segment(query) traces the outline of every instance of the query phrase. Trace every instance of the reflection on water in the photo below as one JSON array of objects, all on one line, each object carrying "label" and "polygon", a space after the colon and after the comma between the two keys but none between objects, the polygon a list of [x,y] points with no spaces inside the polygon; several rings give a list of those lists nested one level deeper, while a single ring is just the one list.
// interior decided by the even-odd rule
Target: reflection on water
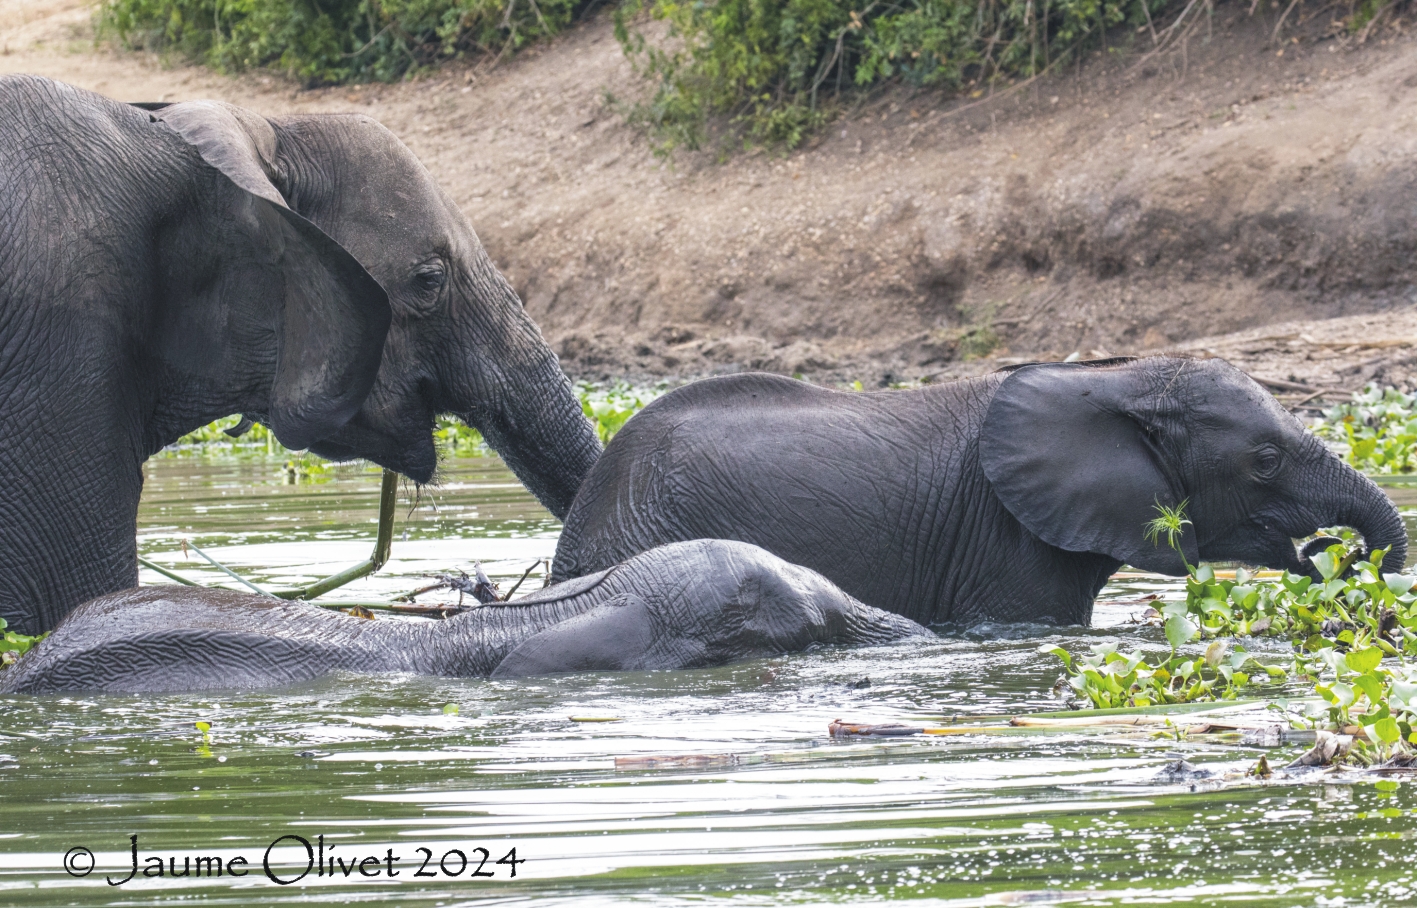
[{"label": "reflection on water", "polygon": [[[1108,587],[1092,627],[996,639],[981,631],[893,648],[825,651],[698,672],[580,675],[512,682],[348,675],[261,696],[12,698],[0,701],[0,905],[369,903],[448,906],[473,902],[680,905],[727,897],[736,905],[917,899],[934,904],[1104,903],[1399,904],[1417,899],[1409,857],[1417,830],[1417,798],[1405,781],[1394,794],[1331,777],[1325,784],[1160,784],[1156,771],[1178,755],[1217,771],[1244,769],[1265,751],[1126,735],[1018,734],[836,743],[825,734],[831,719],[920,722],[1051,708],[1055,663],[1034,653],[1039,643],[1113,639],[1165,647],[1159,631],[1128,622],[1146,594],[1174,595],[1175,584],[1136,580]],[[151,462],[141,521],[143,554],[206,581],[220,576],[181,556],[183,536],[268,584],[296,583],[366,558],[372,545],[377,473],[349,469],[320,484],[286,486],[272,460]],[[371,599],[420,585],[426,573],[483,562],[503,580],[552,553],[558,527],[493,459],[457,461],[398,526],[391,568],[340,595]],[[299,835],[336,857],[400,857],[395,877],[335,873],[280,887],[261,876],[266,847],[282,835]],[[126,876],[134,833],[145,857],[245,857],[255,872],[244,878],[135,879],[113,888],[101,878]],[[271,855],[273,873],[291,879],[306,863],[297,840],[288,838]],[[60,861],[77,845],[95,851],[99,870],[82,879],[66,875]],[[1270,762],[1287,762],[1295,748],[1268,751]],[[571,715],[619,718],[617,722],[577,723]],[[208,740],[192,723],[212,723]]]},{"label": "reflection on water", "polygon": [[[376,529],[380,470],[365,464],[337,465],[312,481],[291,482],[280,460],[269,458],[214,458],[188,457],[149,460],[139,520],[139,552],[143,557],[202,583],[241,587],[179,544],[183,538],[263,587],[282,588],[304,585],[369,558]],[[449,459],[441,470],[439,485],[420,488],[404,483],[391,560],[382,571],[331,594],[328,599],[383,599],[428,584],[430,574],[469,569],[479,560],[494,580],[519,578],[532,563],[553,556],[560,525],[495,457]],[[538,587],[546,574],[541,565],[526,582]],[[144,570],[141,582],[167,583],[160,575]]]}]

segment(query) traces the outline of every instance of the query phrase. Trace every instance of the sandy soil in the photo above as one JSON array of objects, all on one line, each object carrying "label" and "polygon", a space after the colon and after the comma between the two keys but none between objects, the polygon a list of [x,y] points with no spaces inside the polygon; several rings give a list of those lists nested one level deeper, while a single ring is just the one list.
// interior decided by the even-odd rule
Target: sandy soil
[{"label": "sandy soil", "polygon": [[[888,90],[845,115],[807,147],[789,155],[739,155],[725,165],[692,153],[661,163],[605,101],[642,92],[604,20],[591,21],[498,67],[455,65],[413,82],[304,91],[271,74],[221,77],[203,69],[95,47],[85,0],[0,0],[0,71],[42,73],[125,100],[224,99],[266,113],[357,110],[375,116],[406,141],[461,205],[573,374],[590,377],[687,376],[754,368],[873,383],[931,375],[946,378],[1025,359],[1172,349],[1231,358],[1294,399],[1376,380],[1411,387],[1417,380],[1417,42],[1400,21],[1361,44],[1314,20],[1279,47],[1268,43],[1277,9],[1246,16],[1247,4],[1220,4],[1210,38],[1157,58],[1112,52],[992,99],[959,100]],[[1000,339],[991,356],[967,359],[959,338],[984,325]]]}]

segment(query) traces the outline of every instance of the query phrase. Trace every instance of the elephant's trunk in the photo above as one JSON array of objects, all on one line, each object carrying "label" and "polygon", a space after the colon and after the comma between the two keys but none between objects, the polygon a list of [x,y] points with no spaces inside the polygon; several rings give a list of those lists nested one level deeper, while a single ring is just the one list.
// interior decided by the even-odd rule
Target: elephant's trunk
[{"label": "elephant's trunk", "polygon": [[564,519],[581,484],[602,451],[596,432],[584,415],[568,378],[562,373],[553,354],[537,367],[503,379],[506,390],[491,403],[460,415],[478,428],[489,443],[541,503],[558,518]]},{"label": "elephant's trunk", "polygon": [[[1402,571],[1406,562],[1408,542],[1406,530],[1397,508],[1390,498],[1369,478],[1343,464],[1345,475],[1336,486],[1342,490],[1336,500],[1336,506],[1318,521],[1326,526],[1345,526],[1356,530],[1364,539],[1365,557],[1370,557],[1375,550],[1388,549],[1383,561],[1384,570],[1391,572]],[[1305,556],[1300,559],[1311,575],[1317,576]]]},{"label": "elephant's trunk", "polygon": [[[450,395],[443,408],[479,429],[488,443],[546,508],[563,520],[581,484],[602,451],[595,429],[585,416],[570,381],[507,282],[487,262],[485,272],[477,276],[477,297],[485,302],[477,309],[469,307],[469,319],[488,309],[502,313],[502,321],[491,332],[497,338],[491,350],[469,350],[445,379]],[[489,299],[498,299],[500,305],[486,306]],[[469,336],[483,336],[483,332],[473,329]]]}]

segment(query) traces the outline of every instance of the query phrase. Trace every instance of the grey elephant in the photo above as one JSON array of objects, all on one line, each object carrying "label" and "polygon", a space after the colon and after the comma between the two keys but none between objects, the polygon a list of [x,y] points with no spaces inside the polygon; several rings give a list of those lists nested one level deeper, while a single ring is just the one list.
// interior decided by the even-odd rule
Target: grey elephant
[{"label": "grey elephant", "polygon": [[506,678],[557,672],[703,668],[745,659],[802,651],[814,645],[885,643],[932,634],[912,621],[862,605],[815,572],[789,564],[754,546],[719,539],[666,544],[611,568],[508,603],[491,604],[443,621],[366,620],[304,604],[231,591],[180,587],[147,587],[104,596],[79,607],[45,640],[0,677],[0,693],[40,694],[65,691],[158,692],[263,688],[310,680],[337,670]]},{"label": "grey elephant", "polygon": [[[720,537],[754,543],[791,562],[814,568],[862,602],[929,624],[995,621],[1077,624],[1089,622],[1095,595],[1121,563],[1174,576],[1202,560],[1229,561],[1313,573],[1294,541],[1327,526],[1344,525],[1361,532],[1368,549],[1389,548],[1384,564],[1397,571],[1405,562],[1408,541],[1396,508],[1375,484],[1342,462],[1255,382],[1224,361],[1157,357],[1069,364],[1031,364],[974,379],[904,391],[844,393],[762,373],[703,380],[666,394],[630,420],[586,478],[565,523],[555,556],[553,581],[591,573],[668,541]],[[1146,533],[1160,506],[1183,509],[1189,519],[1174,548]]]},{"label": "grey elephant", "polygon": [[0,615],[19,633],[45,632],[79,602],[136,584],[136,518],[144,459],[189,431],[227,414],[243,413],[271,427],[282,444],[337,459],[365,457],[424,483],[437,464],[430,430],[436,413],[454,413],[474,425],[545,505],[561,517],[601,447],[555,358],[464,218],[405,146],[369,117],[336,115],[268,117],[216,102],[128,105],[37,76],[0,77],[0,434],[0,477]]}]

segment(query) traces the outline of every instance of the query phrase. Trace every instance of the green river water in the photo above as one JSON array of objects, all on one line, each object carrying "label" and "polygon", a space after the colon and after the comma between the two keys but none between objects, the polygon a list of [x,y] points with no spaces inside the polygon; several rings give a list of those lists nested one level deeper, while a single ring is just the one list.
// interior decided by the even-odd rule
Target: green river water
[{"label": "green river water", "polygon": [[[1075,649],[1106,638],[1165,647],[1160,631],[1129,623],[1145,591],[1176,592],[1174,584],[1135,582],[1106,589],[1090,629],[986,628],[903,647],[825,651],[708,671],[582,675],[516,682],[346,675],[262,695],[0,698],[0,905],[247,905],[682,904],[767,905],[909,900],[929,905],[1095,904],[1396,905],[1417,903],[1417,796],[1410,782],[1380,792],[1371,775],[1322,773],[1270,782],[1162,781],[1157,772],[1179,756],[1218,774],[1249,768],[1263,752],[1279,766],[1303,749],[1193,743],[1128,735],[1041,733],[834,741],[826,732],[832,719],[927,724],[949,717],[1055,709],[1056,661],[1035,651],[1045,641]],[[184,537],[258,582],[285,587],[332,573],[370,554],[379,474],[364,468],[338,468],[317,481],[288,484],[277,459],[175,457],[150,461],[139,532],[142,555],[194,578],[217,583],[223,576],[180,550]],[[429,583],[428,575],[481,562],[504,588],[534,562],[552,555],[559,526],[493,457],[450,460],[442,486],[401,507],[390,566],[335,596],[376,600]],[[617,723],[570,722],[571,716],[617,717]],[[126,881],[136,835],[140,872]],[[143,877],[152,857],[163,862],[163,876]]]}]

